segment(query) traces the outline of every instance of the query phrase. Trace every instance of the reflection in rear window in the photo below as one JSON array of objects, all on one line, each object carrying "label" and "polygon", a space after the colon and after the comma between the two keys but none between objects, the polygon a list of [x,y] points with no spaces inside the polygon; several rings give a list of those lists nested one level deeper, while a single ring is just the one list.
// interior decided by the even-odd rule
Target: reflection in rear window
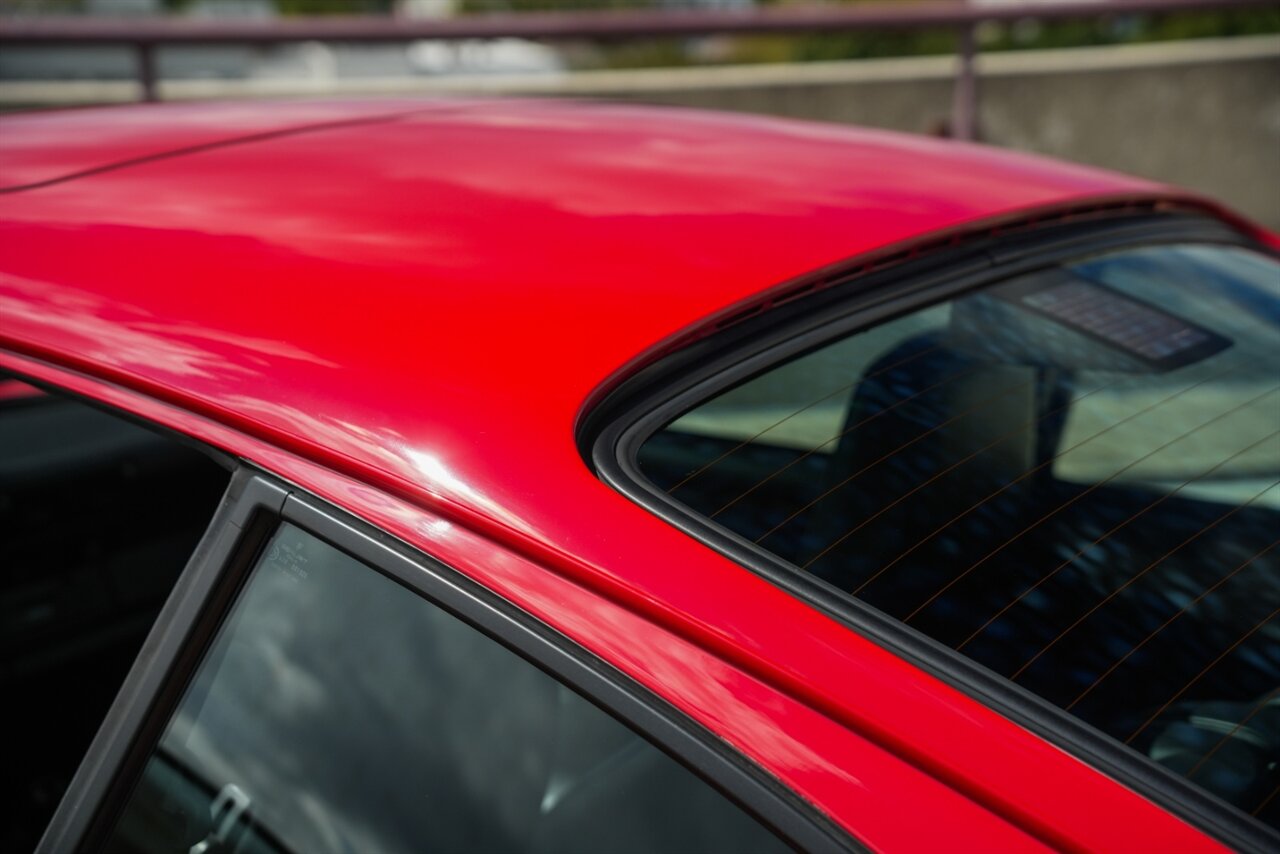
[{"label": "reflection in rear window", "polygon": [[1239,248],[1188,245],[1125,251],[1027,275],[843,338],[750,379],[688,412],[645,441],[637,459],[643,474],[674,499],[762,548],[961,652],[1269,824],[1280,826],[1280,334],[1280,263]]}]

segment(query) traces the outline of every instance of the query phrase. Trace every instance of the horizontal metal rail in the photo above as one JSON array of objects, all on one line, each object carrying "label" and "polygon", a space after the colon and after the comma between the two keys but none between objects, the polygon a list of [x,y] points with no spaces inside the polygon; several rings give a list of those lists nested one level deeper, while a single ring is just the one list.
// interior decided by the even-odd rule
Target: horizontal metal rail
[{"label": "horizontal metal rail", "polygon": [[1083,19],[1128,14],[1280,7],[1278,0],[1065,0],[1032,4],[954,0],[913,0],[909,2],[883,2],[711,10],[617,10],[472,14],[446,19],[352,16],[299,17],[269,20],[197,20],[178,18],[108,19],[67,17],[0,18],[0,45],[43,45],[62,44],[131,46],[135,51],[141,94],[146,101],[158,99],[154,51],[160,45],[273,44],[301,41],[353,43],[401,42],[424,39],[455,40],[508,38],[603,41],[724,34],[789,34],[939,28],[954,29],[958,35],[958,63],[951,132],[964,139],[975,135],[976,78],[974,26],[991,21]]},{"label": "horizontal metal rail", "polygon": [[1277,0],[1067,0],[1045,3],[974,3],[961,0],[918,0],[837,5],[787,6],[740,10],[618,10],[473,14],[446,19],[419,20],[394,17],[344,16],[303,17],[261,20],[197,20],[177,18],[108,19],[68,17],[0,18],[0,44],[153,44],[278,43],[292,41],[387,42],[423,39],[482,39],[508,37],[548,40],[575,39],[604,40],[713,34],[785,33],[966,27],[989,21],[1083,19],[1110,15],[1278,6]]}]

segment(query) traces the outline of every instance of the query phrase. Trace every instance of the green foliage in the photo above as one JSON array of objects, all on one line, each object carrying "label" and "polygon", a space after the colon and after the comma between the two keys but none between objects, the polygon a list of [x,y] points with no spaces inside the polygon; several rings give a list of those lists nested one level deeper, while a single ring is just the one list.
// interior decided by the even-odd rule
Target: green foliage
[{"label": "green foliage", "polygon": [[[1042,23],[1030,19],[1010,24],[983,24],[978,33],[981,50],[1046,49],[1212,37],[1221,37],[1280,32],[1280,9],[1172,13],[1157,15],[1106,16],[1089,20]],[[749,62],[776,62],[855,59],[893,56],[911,56],[953,53],[956,47],[956,33],[945,30],[925,30],[910,32],[868,32],[749,37],[737,39],[732,61]]]},{"label": "green foliage", "polygon": [[282,15],[379,15],[391,13],[393,5],[392,0],[274,0],[278,11]]},{"label": "green foliage", "polygon": [[[273,0],[278,13],[283,16],[342,15],[386,15],[392,11],[394,0]],[[162,8],[167,12],[180,12],[191,5],[192,0],[161,0]]]},{"label": "green foliage", "polygon": [[1262,9],[1204,12],[1187,12],[1143,15],[1107,16],[1088,20],[1055,22],[1043,25],[1030,21],[991,27],[982,49],[1053,48],[1245,35],[1280,32],[1280,9]]},{"label": "green foliage", "polygon": [[952,53],[955,49],[956,40],[953,32],[946,30],[921,30],[912,32],[879,32],[823,33],[793,36],[753,36],[740,38],[732,60],[758,62],[815,61],[909,56]]},{"label": "green foliage", "polygon": [[689,50],[687,39],[646,39],[603,46],[591,52],[588,59],[570,57],[571,67],[584,68],[654,68],[677,67],[694,64],[694,59]]},{"label": "green foliage", "polygon": [[[334,15],[353,16],[367,15],[376,16],[390,14],[393,8],[394,0],[273,0],[277,12],[282,16],[317,16]],[[163,0],[166,4],[173,3],[188,4],[192,0]]]},{"label": "green foliage", "polygon": [[526,12],[543,11],[587,11],[629,9],[661,9],[667,7],[654,0],[461,0],[459,8],[464,13]]}]

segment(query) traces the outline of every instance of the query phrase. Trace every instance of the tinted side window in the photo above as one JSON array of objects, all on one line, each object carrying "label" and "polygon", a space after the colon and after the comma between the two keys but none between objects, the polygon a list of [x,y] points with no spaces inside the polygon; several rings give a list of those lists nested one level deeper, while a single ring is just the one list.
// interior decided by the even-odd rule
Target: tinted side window
[{"label": "tinted side window", "polygon": [[214,513],[230,476],[208,457],[169,438],[73,400],[51,395],[0,375],[0,660],[0,687],[7,733],[0,785],[0,851],[32,850],[48,823],[169,592]]},{"label": "tinted side window", "polygon": [[418,852],[423,851],[773,851],[783,847],[769,832],[661,751],[521,657],[416,594],[296,527],[284,525],[270,541],[156,747],[107,845],[113,851],[274,851]]},{"label": "tinted side window", "polygon": [[1280,429],[1280,263],[1249,250],[1211,246],[1166,246],[1108,254],[1025,276],[861,331],[774,368],[692,409],[647,440],[637,460],[643,472],[673,500],[989,667],[1244,810],[1280,825]]}]

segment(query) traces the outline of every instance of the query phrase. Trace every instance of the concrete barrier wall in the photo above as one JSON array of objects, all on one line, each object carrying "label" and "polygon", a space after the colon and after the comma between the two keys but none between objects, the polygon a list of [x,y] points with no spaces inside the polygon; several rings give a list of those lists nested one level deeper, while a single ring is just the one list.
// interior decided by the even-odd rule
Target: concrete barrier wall
[{"label": "concrete barrier wall", "polygon": [[[1280,36],[994,54],[980,57],[979,123],[985,142],[1059,157],[1174,183],[1211,195],[1273,228],[1280,229]],[[374,93],[467,93],[590,97],[769,114],[867,125],[916,132],[935,131],[950,113],[954,59],[949,56],[826,63],[590,72],[545,77],[288,81],[170,81],[161,90],[168,99]],[[131,83],[0,83],[0,105],[130,100],[136,92]]]},{"label": "concrete barrier wall", "polygon": [[[1191,188],[1218,198],[1273,228],[1280,228],[1280,37],[1257,38],[989,55],[980,59],[979,126],[985,142],[1109,168]],[[952,91],[951,58],[826,64],[792,72],[784,68],[716,70],[702,86],[689,79],[595,89],[591,93],[635,100],[827,120],[919,132],[935,131],[949,115]]]}]

